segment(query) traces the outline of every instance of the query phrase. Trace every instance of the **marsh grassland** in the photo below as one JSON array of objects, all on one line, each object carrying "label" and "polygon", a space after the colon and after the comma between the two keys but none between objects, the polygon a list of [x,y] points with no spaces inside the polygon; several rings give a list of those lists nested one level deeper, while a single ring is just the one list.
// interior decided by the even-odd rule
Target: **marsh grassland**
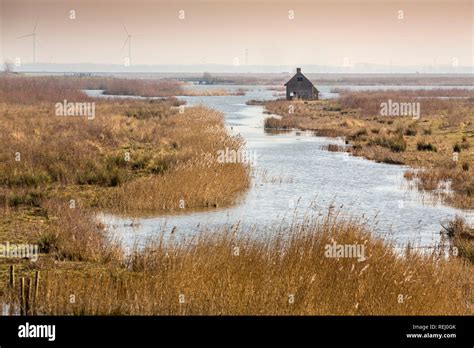
[{"label": "marsh grassland", "polygon": [[[203,107],[177,108],[181,103],[172,96],[182,93],[180,84],[168,80],[152,82],[105,79],[29,78],[17,76],[0,78],[0,115],[2,124],[0,174],[0,243],[28,243],[38,245],[40,256],[38,260],[0,258],[0,303],[9,305],[10,314],[137,315],[323,315],[472,314],[473,265],[468,261],[469,245],[456,254],[451,246],[420,254],[409,247],[400,252],[358,220],[343,220],[333,210],[321,219],[308,218],[260,238],[236,225],[228,228],[206,229],[190,237],[171,234],[154,236],[142,247],[124,250],[119,241],[112,238],[95,218],[95,213],[106,211],[131,215],[233,205],[250,185],[250,167],[242,163],[221,163],[217,161],[217,152],[226,148],[237,151],[243,146],[243,139],[227,134],[221,113]],[[318,134],[348,137],[352,145],[351,151],[371,159],[404,163],[435,171],[443,160],[457,196],[451,204],[472,207],[472,167],[473,133],[471,100],[441,101],[439,107],[446,106],[446,112],[414,122],[405,118],[383,118],[363,111],[358,103],[343,95],[341,102],[295,103],[295,113],[287,116],[288,101],[267,102],[267,109],[283,116],[281,120],[267,119],[266,127],[314,129]],[[55,104],[63,101],[95,103],[95,117],[55,115]],[[110,94],[163,96],[160,100],[103,99],[87,97],[81,89],[104,89]],[[359,245],[363,251],[363,258],[328,256],[328,245]],[[445,226],[447,236],[465,243],[468,230],[462,221]],[[460,146],[459,162],[448,161],[454,145]],[[437,147],[435,151],[418,150],[417,143],[423,141]],[[420,176],[422,172],[413,173],[413,180]]]},{"label": "marsh grassland", "polygon": [[[335,101],[324,100],[318,101],[291,101],[281,100],[266,102],[265,106],[269,113],[278,114],[281,118],[270,117],[265,120],[265,127],[270,130],[275,129],[299,129],[312,130],[318,135],[332,137],[344,137],[348,146],[333,145],[326,148],[330,151],[347,151],[353,155],[384,163],[408,165],[413,168],[406,171],[405,178],[418,190],[434,195],[449,205],[464,209],[474,209],[474,91],[466,89],[446,89],[385,91],[381,90],[357,92],[341,89],[333,89],[342,95]],[[451,239],[464,257],[474,262],[473,228],[461,218],[456,218],[447,229]],[[410,106],[413,113],[405,115],[384,113],[386,107],[394,103],[403,103]]]},{"label": "marsh grassland", "polygon": [[[92,99],[74,89],[68,89],[61,78],[57,81],[46,79],[44,86],[36,79],[9,78],[4,85],[5,93],[0,92],[0,109],[3,129],[0,145],[2,149],[0,166],[1,200],[6,207],[14,207],[20,205],[37,205],[40,200],[52,197],[60,197],[68,200],[75,199],[78,206],[96,207],[124,213],[165,211],[188,208],[197,208],[231,204],[240,192],[249,185],[248,167],[238,163],[218,163],[216,154],[220,150],[227,148],[238,151],[243,144],[243,140],[226,134],[221,113],[200,107],[179,110],[173,107],[174,100],[167,99],[146,101],[130,100]],[[93,119],[82,116],[55,116],[55,104],[64,100],[95,103],[95,115]],[[20,98],[13,92],[30,95],[31,83],[37,88],[31,100],[24,95]],[[24,97],[29,103],[17,102]]]},{"label": "marsh grassland", "polygon": [[[441,195],[444,202],[459,208],[474,209],[474,93],[469,90],[435,90],[425,91],[411,90],[389,91],[373,91],[353,92],[342,89],[340,99],[332,101],[328,100],[314,101],[288,101],[282,100],[266,102],[265,106],[269,113],[280,115],[281,119],[270,117],[265,120],[266,129],[289,129],[294,128],[312,130],[318,135],[333,137],[343,137],[349,145],[346,150],[355,155],[379,162],[408,165],[414,168],[406,173],[405,177],[421,190],[433,192],[448,187],[452,190],[451,194]],[[389,102],[406,103],[419,103],[419,117],[392,115],[381,115],[382,105]],[[441,99],[440,96],[456,97],[452,99]]]},{"label": "marsh grassland", "polygon": [[[336,214],[327,216],[322,222],[308,221],[281,229],[271,236],[258,240],[238,229],[223,229],[203,232],[187,239],[166,240],[159,235],[142,249],[125,254],[102,234],[101,226],[95,226],[83,211],[56,206],[49,209],[48,230],[55,235],[44,254],[36,263],[18,262],[16,266],[16,277],[30,278],[33,285],[36,270],[41,274],[37,296],[29,295],[30,311],[43,314],[106,315],[152,314],[159,315],[309,315],[454,314],[469,315],[471,308],[468,289],[472,281],[472,266],[458,258],[446,259],[441,251],[421,255],[407,249],[404,255],[397,254],[391,246],[378,238],[356,221],[340,221]],[[327,257],[326,248],[333,243],[344,245],[364,245],[364,259]],[[1,274],[1,301],[13,304],[17,311],[22,304],[19,287],[9,287],[9,275],[6,271]]]}]

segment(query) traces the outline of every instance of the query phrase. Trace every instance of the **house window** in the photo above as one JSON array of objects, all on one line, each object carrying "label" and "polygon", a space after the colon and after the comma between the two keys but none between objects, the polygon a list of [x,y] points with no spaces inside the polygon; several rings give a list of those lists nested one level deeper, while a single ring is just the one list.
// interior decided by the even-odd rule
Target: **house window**
[{"label": "house window", "polygon": [[303,81],[303,77],[297,77],[297,81]]}]

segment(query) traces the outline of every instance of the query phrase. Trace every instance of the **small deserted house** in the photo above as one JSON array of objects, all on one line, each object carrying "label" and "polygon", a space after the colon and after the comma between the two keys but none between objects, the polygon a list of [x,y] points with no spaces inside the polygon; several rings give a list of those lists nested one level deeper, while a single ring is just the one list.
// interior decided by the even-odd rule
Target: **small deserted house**
[{"label": "small deserted house", "polygon": [[310,100],[318,100],[319,92],[310,80],[305,76],[301,72],[301,68],[297,68],[296,74],[285,84],[286,88],[286,99],[289,100],[297,99]]}]

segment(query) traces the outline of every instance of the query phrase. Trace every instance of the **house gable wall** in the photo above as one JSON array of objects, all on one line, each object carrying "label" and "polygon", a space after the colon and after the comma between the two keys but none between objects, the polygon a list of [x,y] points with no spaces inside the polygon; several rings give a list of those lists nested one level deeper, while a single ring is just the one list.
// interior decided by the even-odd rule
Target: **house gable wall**
[{"label": "house gable wall", "polygon": [[290,100],[296,96],[303,99],[317,99],[318,95],[317,91],[314,87],[310,80],[306,78],[303,74],[297,72],[286,84],[286,98]]}]

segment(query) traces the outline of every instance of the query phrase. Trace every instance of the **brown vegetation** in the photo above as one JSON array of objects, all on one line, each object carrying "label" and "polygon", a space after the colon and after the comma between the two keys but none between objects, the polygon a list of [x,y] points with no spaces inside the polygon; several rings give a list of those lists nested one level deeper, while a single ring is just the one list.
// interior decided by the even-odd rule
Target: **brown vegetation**
[{"label": "brown vegetation", "polygon": [[[434,191],[443,185],[451,187],[452,191],[438,193],[446,203],[463,208],[474,208],[474,177],[472,170],[474,163],[474,106],[471,98],[440,99],[436,98],[416,98],[417,91],[403,91],[343,92],[340,101],[307,101],[291,102],[280,100],[267,102],[266,107],[269,113],[280,115],[280,118],[270,117],[265,120],[265,127],[275,129],[295,128],[313,130],[320,136],[342,136],[352,144],[348,149],[353,155],[360,156],[376,161],[394,164],[406,164],[416,168],[425,168],[411,173],[414,185],[421,190]],[[400,102],[420,102],[421,114],[420,120],[407,116],[380,116],[381,103],[390,100]],[[473,91],[461,90],[434,90],[419,92],[425,96],[447,93],[452,96],[464,95],[472,95]]]},{"label": "brown vegetation", "polygon": [[443,226],[443,230],[442,232],[446,234],[453,244],[457,249],[457,253],[462,257],[466,258],[474,265],[474,223],[470,226],[461,216],[456,216],[453,220],[449,221],[446,225]]},{"label": "brown vegetation", "polygon": [[450,115],[450,119],[457,118],[455,121],[460,121],[469,115],[469,109],[466,105],[471,103],[469,99],[465,100],[451,99],[443,99],[438,97],[448,97],[463,98],[467,97],[474,98],[474,91],[466,89],[435,89],[431,90],[386,90],[364,91],[352,92],[348,90],[344,90],[340,91],[341,95],[339,101],[341,109],[352,109],[359,110],[363,116],[380,116],[381,103],[386,103],[390,100],[402,103],[420,103],[421,116],[424,117],[440,115]]},{"label": "brown vegetation", "polygon": [[[172,107],[173,100],[129,100],[91,99],[73,89],[64,89],[61,81],[47,78],[42,86],[42,79],[25,79],[14,77],[17,88],[21,86],[34,88],[34,105],[20,103],[25,97],[23,88],[9,89],[11,80],[0,86],[0,114],[2,118],[2,128],[0,162],[0,203],[8,206],[37,205],[41,198],[58,196],[76,200],[82,204],[130,212],[134,210],[158,211],[174,209],[183,198],[185,208],[230,205],[249,184],[248,166],[240,163],[217,163],[218,151],[227,148],[238,151],[243,144],[241,139],[227,135],[221,113],[200,107],[188,108],[182,113]],[[65,98],[76,102],[75,96],[84,98],[80,101],[95,101],[95,117],[91,120],[84,116],[55,116],[55,104]]]},{"label": "brown vegetation", "polygon": [[82,90],[89,89],[104,90],[104,94],[109,95],[124,95],[148,97],[170,97],[183,94],[183,83],[176,81],[167,79],[155,80],[142,80],[97,77],[31,77],[11,75],[1,75],[0,96],[0,102],[16,103],[23,104],[34,104],[38,102],[60,102],[64,99],[76,102],[90,100]]},{"label": "brown vegetation", "polygon": [[179,95],[183,95],[183,84],[173,80],[143,80],[121,79],[114,79],[105,79],[105,84],[97,89],[103,89],[105,90],[104,94],[115,95],[129,95],[147,97],[166,97]]},{"label": "brown vegetation", "polygon": [[[100,242],[89,242],[87,238],[73,239],[70,234],[83,219],[87,219],[87,213],[73,213],[57,207],[48,209],[48,224],[62,225],[57,231],[66,235],[54,238],[49,248],[36,263],[16,262],[17,278],[29,277],[39,270],[41,274],[38,295],[34,304],[35,313],[60,315],[318,315],[469,315],[471,300],[463,289],[472,281],[472,267],[453,256],[446,260],[442,252],[422,255],[407,249],[405,255],[398,255],[391,246],[354,221],[341,221],[332,213],[322,220],[297,223],[260,237],[237,228],[203,232],[188,238],[178,235],[163,235],[151,241],[142,249],[136,249],[128,254],[122,254],[113,248],[104,250]],[[19,287],[8,288],[7,262],[0,260],[0,300],[19,308]],[[363,245],[365,259],[360,261],[354,257],[328,257],[327,246],[334,243],[341,245]],[[88,230],[100,232],[89,225]],[[78,214],[72,220],[69,214]],[[80,263],[72,260],[83,259]]]}]

